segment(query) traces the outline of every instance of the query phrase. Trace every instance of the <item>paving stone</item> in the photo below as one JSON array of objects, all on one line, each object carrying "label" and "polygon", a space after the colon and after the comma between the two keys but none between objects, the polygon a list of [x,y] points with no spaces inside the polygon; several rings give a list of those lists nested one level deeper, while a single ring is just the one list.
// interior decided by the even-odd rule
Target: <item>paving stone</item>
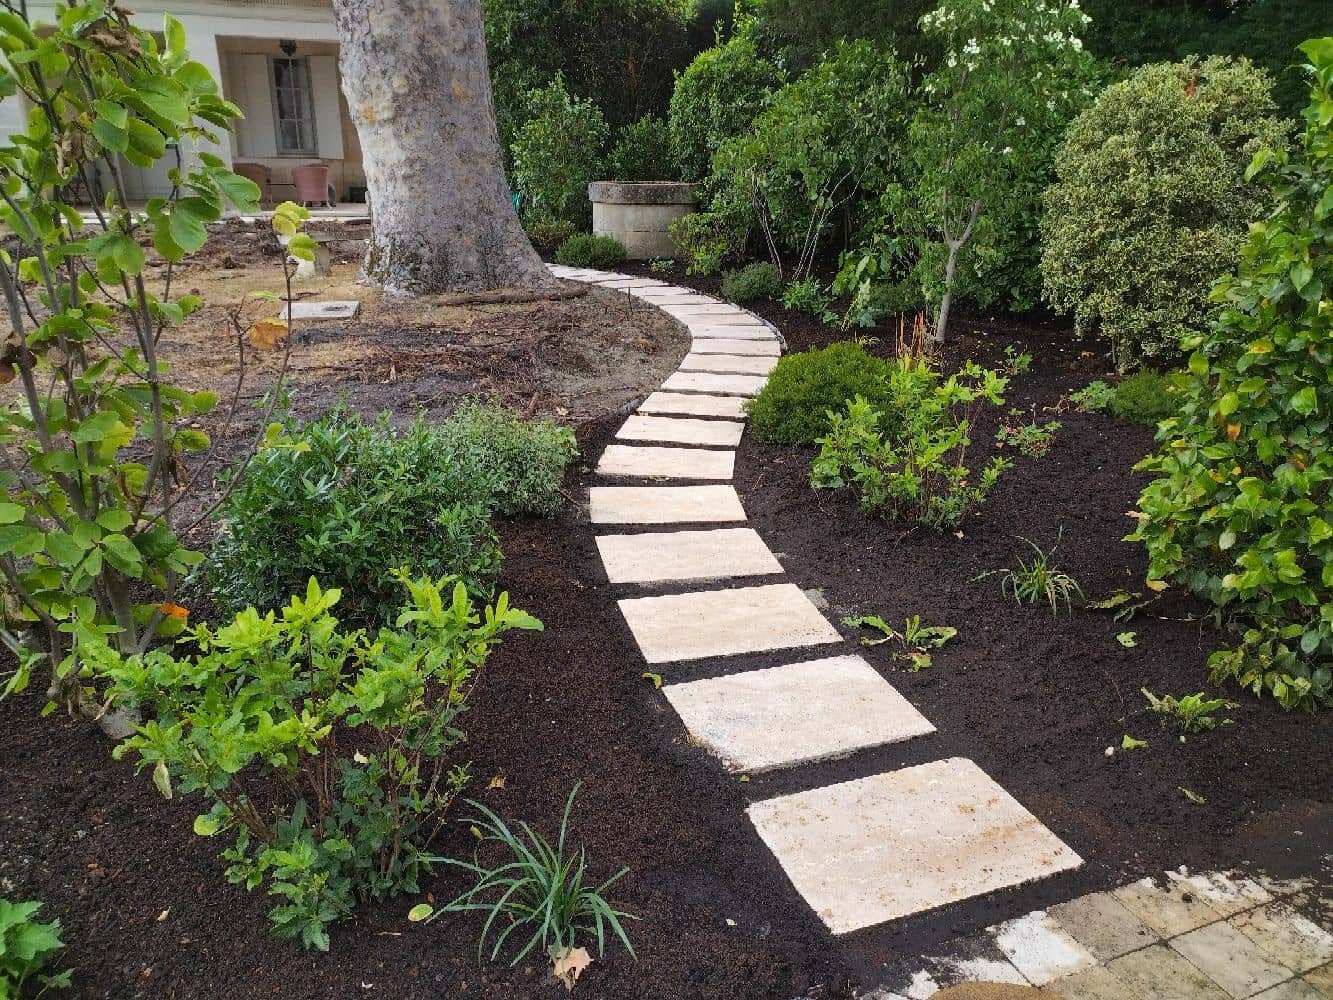
[{"label": "paving stone", "polygon": [[1112,895],[1146,925],[1162,937],[1170,938],[1219,919],[1220,915],[1193,892],[1169,881],[1161,886],[1149,877],[1113,890]]},{"label": "paving stone", "polygon": [[747,810],[753,823],[809,905],[834,933],[845,933],[1049,875],[1080,865],[1082,860],[969,759],[953,758],[753,803]]},{"label": "paving stone", "polygon": [[1179,954],[1165,945],[1154,945],[1127,954],[1109,962],[1106,967],[1116,978],[1124,982],[1128,988],[1151,1000],[1230,1000],[1226,992]]},{"label": "paving stone", "polygon": [[1083,896],[1049,908],[1048,912],[1070,935],[1099,959],[1104,961],[1157,942],[1159,937],[1144,924],[1110,893],[1100,892]]},{"label": "paving stone", "polygon": [[1214,910],[1224,917],[1270,902],[1273,898],[1259,883],[1246,877],[1236,877],[1220,872],[1211,872],[1190,874],[1183,869],[1178,872],[1166,872],[1167,878],[1188,891],[1192,891]]},{"label": "paving stone", "polygon": [[1286,879],[1275,878],[1262,873],[1258,873],[1253,876],[1254,881],[1260,885],[1274,896],[1292,895],[1312,889],[1317,884],[1314,879],[1302,877]]},{"label": "paving stone", "polygon": [[1234,997],[1248,997],[1292,977],[1294,971],[1274,961],[1250,939],[1228,923],[1216,922],[1172,939],[1170,945],[1193,965],[1219,984]]},{"label": "paving stone", "polygon": [[1132,989],[1104,966],[1098,965],[1053,981],[1042,989],[1042,995],[1048,1000],[1054,1000],[1058,997],[1062,1000],[1155,1000]]},{"label": "paving stone", "polygon": [[740,339],[766,341],[778,341],[772,329],[758,320],[753,320],[747,323],[732,323],[724,325],[715,323],[708,319],[689,321],[686,325],[696,343],[702,339]]},{"label": "paving stone", "polygon": [[350,319],[356,316],[359,310],[360,302],[356,300],[338,300],[312,301],[311,300],[291,302],[284,313],[290,321],[313,320]]},{"label": "paving stone", "polygon": [[695,338],[690,350],[692,355],[705,354],[721,354],[778,357],[781,353],[781,347],[777,340],[771,338],[766,340],[731,338]]},{"label": "paving stone", "polygon": [[695,371],[768,375],[777,364],[777,358],[773,357],[690,353],[684,358],[679,367],[679,371]]},{"label": "paving stone", "polygon": [[1302,978],[1306,983],[1313,986],[1327,997],[1333,998],[1333,962],[1305,974]]},{"label": "paving stone", "polygon": [[618,604],[647,662],[659,663],[809,646],[842,641],[841,637],[795,585],[790,583],[621,600]]},{"label": "paving stone", "polygon": [[724,760],[730,770],[755,772],[846,755],[860,749],[897,742],[935,731],[933,726],[860,656],[847,655],[757,670],[681,684],[669,684],[662,690],[693,736]]},{"label": "paving stone", "polygon": [[655,486],[591,487],[589,491],[589,513],[593,524],[649,524],[744,521],[746,516],[737,493],[731,485],[703,485],[699,486]]},{"label": "paving stone", "polygon": [[934,994],[934,1000],[1050,1000],[1049,996],[1030,986],[1002,983],[973,983],[956,984]]},{"label": "paving stone", "polygon": [[669,376],[663,384],[662,389],[669,391],[685,391],[729,395],[751,396],[757,393],[767,381],[766,376],[741,374],[721,374],[697,372],[676,372]]},{"label": "paving stone", "polygon": [[738,422],[636,414],[628,417],[615,436],[623,440],[650,441],[708,446],[734,447],[739,444],[745,424]]},{"label": "paving stone", "polygon": [[704,299],[704,301],[684,303],[673,306],[666,311],[678,312],[684,315],[701,315],[736,316],[754,319],[754,315],[733,305],[721,301]]},{"label": "paving stone", "polygon": [[620,445],[610,444],[603,452],[596,469],[599,475],[697,479],[704,480],[726,480],[732,478],[735,452],[702,449]]},{"label": "paving stone", "polygon": [[600,536],[595,540],[610,583],[647,583],[777,574],[784,568],[752,528],[724,528],[720,529]]},{"label": "paving stone", "polygon": [[1299,912],[1288,902],[1277,902],[1239,914],[1226,921],[1243,933],[1274,959],[1299,973],[1308,971],[1333,960],[1333,935]]},{"label": "paving stone", "polygon": [[708,416],[728,418],[744,418],[744,399],[727,396],[713,396],[691,393],[678,393],[658,391],[651,394],[638,406],[638,412]]},{"label": "paving stone", "polygon": [[1097,964],[1097,959],[1060,926],[1046,911],[1038,910],[990,929],[996,944],[1012,963],[1032,984],[1041,986],[1053,980]]},{"label": "paving stone", "polygon": [[1324,994],[1300,979],[1293,979],[1256,995],[1252,1000],[1325,1000]]}]

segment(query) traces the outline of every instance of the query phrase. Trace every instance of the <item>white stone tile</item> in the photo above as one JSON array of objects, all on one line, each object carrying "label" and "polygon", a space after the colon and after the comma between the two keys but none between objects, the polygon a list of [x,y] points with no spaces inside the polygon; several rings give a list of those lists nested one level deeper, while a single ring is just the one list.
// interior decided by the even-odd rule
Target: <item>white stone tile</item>
[{"label": "white stone tile", "polygon": [[1098,892],[1050,907],[1048,911],[1061,927],[1100,960],[1105,961],[1158,942],[1158,936],[1108,892]]},{"label": "white stone tile", "polygon": [[739,374],[721,374],[698,372],[681,372],[677,371],[667,378],[662,387],[665,391],[686,392],[697,392],[714,394],[750,396],[756,394],[767,381],[766,376]]},{"label": "white stone tile", "polygon": [[1304,981],[1297,979],[1293,979],[1254,996],[1253,1000],[1326,1000],[1326,996]]},{"label": "white stone tile", "polygon": [[695,371],[768,375],[777,364],[777,357],[764,357],[716,354],[690,353],[684,358],[679,367],[679,371]]},{"label": "white stone tile", "polygon": [[1236,877],[1220,872],[1210,872],[1191,874],[1183,869],[1179,871],[1167,871],[1167,878],[1185,890],[1193,892],[1223,917],[1270,902],[1273,897],[1257,881],[1244,877]]},{"label": "white stone tile", "polygon": [[652,486],[590,487],[589,492],[589,513],[593,524],[653,524],[745,521],[746,516],[735,489],[729,485],[701,485],[697,486]]},{"label": "white stone tile", "polygon": [[707,318],[691,320],[685,324],[696,342],[703,339],[741,339],[767,341],[774,341],[778,340],[772,329],[758,320],[752,320],[744,323],[740,322],[719,324]]},{"label": "white stone tile", "polygon": [[1050,875],[1080,865],[1082,860],[970,760],[953,758],[755,803],[748,810],[751,820],[807,902],[834,933],[845,933]]},{"label": "white stone tile", "polygon": [[778,357],[781,353],[781,347],[777,339],[757,340],[734,338],[695,338],[690,350],[692,355],[707,354],[721,354]]},{"label": "white stone tile", "polygon": [[997,946],[1031,984],[1041,986],[1097,964],[1097,959],[1071,936],[1045,910],[1038,910],[990,929]]},{"label": "white stone tile", "polygon": [[1238,914],[1227,921],[1279,962],[1299,973],[1306,972],[1333,960],[1333,935],[1299,912],[1288,902],[1282,901]]},{"label": "white stone tile", "polygon": [[1215,922],[1175,938],[1169,942],[1170,946],[1234,997],[1248,997],[1293,977],[1294,971],[1273,960],[1252,941],[1229,923]]},{"label": "white stone tile", "polygon": [[1098,965],[1053,981],[1041,992],[1051,1000],[1157,1000],[1129,987],[1126,983],[1115,976],[1107,967]]},{"label": "white stone tile", "polygon": [[647,662],[659,663],[809,646],[842,641],[840,636],[795,584],[789,583],[620,600],[619,607]]},{"label": "white stone tile", "polygon": [[734,447],[739,444],[745,426],[742,422],[634,414],[628,417],[616,434],[617,438],[625,440],[663,442],[707,446]]},{"label": "white stone tile", "polygon": [[1111,891],[1113,897],[1123,904],[1130,912],[1160,936],[1170,938],[1220,919],[1220,915],[1193,892],[1167,880],[1160,884],[1149,877]]},{"label": "white stone tile", "polygon": [[329,300],[319,301],[305,300],[291,303],[283,313],[290,321],[300,321],[346,319],[354,318],[358,313],[360,304],[359,300]]},{"label": "white stone tile", "polygon": [[706,416],[744,419],[744,399],[728,396],[714,396],[690,393],[678,393],[659,391],[651,394],[638,408],[638,412]]},{"label": "white stone tile", "polygon": [[599,475],[712,480],[732,479],[735,455],[733,451],[708,450],[693,448],[638,446],[610,444],[603,452],[596,469]]},{"label": "white stone tile", "polygon": [[1228,1000],[1228,994],[1212,980],[1179,954],[1163,943],[1129,953],[1109,962],[1106,967],[1115,977],[1125,983],[1132,996],[1139,996],[1149,1000]]},{"label": "white stone tile", "polygon": [[694,303],[688,303],[674,304],[666,308],[666,311],[681,315],[696,316],[711,316],[742,317],[753,321],[754,315],[728,303],[713,300]]},{"label": "white stone tile", "polygon": [[732,771],[755,772],[846,755],[860,749],[897,742],[933,732],[935,728],[860,656],[847,655],[745,672],[681,684],[669,684],[662,690],[692,735],[720,757]]},{"label": "white stone tile", "polygon": [[783,567],[754,530],[749,528],[716,529],[599,536],[596,541],[610,583],[646,583],[778,574],[783,572]]}]

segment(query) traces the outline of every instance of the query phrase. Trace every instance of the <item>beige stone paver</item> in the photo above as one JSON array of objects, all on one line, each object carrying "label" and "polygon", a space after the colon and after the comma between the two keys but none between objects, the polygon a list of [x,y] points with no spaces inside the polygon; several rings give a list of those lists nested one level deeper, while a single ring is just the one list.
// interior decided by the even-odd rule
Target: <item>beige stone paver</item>
[{"label": "beige stone paver", "polygon": [[1203,925],[1220,919],[1220,915],[1193,892],[1169,881],[1159,884],[1149,877],[1113,890],[1112,895],[1144,923],[1159,935],[1167,938],[1193,930]]},{"label": "beige stone paver", "polygon": [[1305,974],[1302,978],[1305,982],[1319,990],[1329,998],[1333,998],[1333,962]]},{"label": "beige stone paver", "polygon": [[990,929],[997,946],[1030,983],[1040,986],[1059,978],[1097,965],[1097,958],[1079,943],[1045,911],[1037,910]]},{"label": "beige stone paver", "polygon": [[1193,965],[1222,987],[1233,997],[1248,997],[1292,977],[1295,970],[1289,969],[1275,961],[1248,937],[1227,922],[1216,922],[1172,939],[1170,945]]},{"label": "beige stone paver", "polygon": [[679,371],[696,371],[768,375],[777,364],[777,357],[691,353],[684,358],[679,367]]},{"label": "beige stone paver", "polygon": [[1154,945],[1111,960],[1106,967],[1129,988],[1152,1000],[1230,1000],[1226,992],[1178,953],[1165,945]]},{"label": "beige stone paver", "polygon": [[1293,979],[1254,996],[1253,1000],[1325,1000],[1324,994],[1300,979]]},{"label": "beige stone paver", "polygon": [[1061,1000],[1154,1000],[1154,998],[1137,992],[1103,966],[1099,965],[1053,981],[1043,988],[1043,994],[1049,998],[1057,997]]},{"label": "beige stone paver", "polygon": [[740,419],[744,417],[744,399],[732,396],[714,396],[692,393],[679,393],[659,391],[650,394],[638,408],[638,412],[647,413],[693,415]]},{"label": "beige stone paver", "polygon": [[809,646],[842,641],[840,636],[796,585],[787,583],[620,600],[619,606],[645,659],[653,664]]},{"label": "beige stone paver", "polygon": [[755,772],[842,756],[864,748],[893,743],[933,732],[935,728],[861,657],[849,655],[784,665],[681,684],[669,684],[662,690],[692,735],[719,756],[731,770]]},{"label": "beige stone paver", "polygon": [[732,478],[735,455],[734,451],[621,445],[613,444],[606,447],[596,468],[597,474],[609,476],[652,477],[710,480],[726,480]]},{"label": "beige stone paver", "polygon": [[691,354],[723,354],[778,357],[781,352],[781,345],[774,339],[762,340],[735,338],[697,338],[692,341]]},{"label": "beige stone paver", "polygon": [[1295,908],[1302,901],[1296,900],[1275,902],[1234,916],[1227,921],[1253,941],[1280,963],[1299,972],[1309,971],[1333,960],[1333,934],[1319,926]]},{"label": "beige stone paver", "polygon": [[699,485],[695,486],[649,486],[593,487],[589,488],[589,517],[593,524],[658,524],[744,521],[746,517],[737,493],[731,485]]},{"label": "beige stone paver", "polygon": [[1069,933],[1095,956],[1104,961],[1157,942],[1159,937],[1135,916],[1109,892],[1100,892],[1079,897],[1073,900],[1050,907],[1048,912]]},{"label": "beige stone paver", "polygon": [[1237,877],[1221,872],[1192,873],[1182,870],[1166,872],[1166,877],[1184,890],[1195,894],[1212,909],[1224,917],[1270,902],[1274,897],[1256,881],[1247,877]]},{"label": "beige stone paver", "polygon": [[762,388],[766,381],[766,376],[742,374],[721,374],[697,372],[676,372],[669,376],[663,384],[662,388],[667,391],[686,392],[697,392],[713,394],[752,396]]},{"label": "beige stone paver", "polygon": [[834,933],[845,933],[1056,873],[1082,864],[1077,856],[969,759],[952,758],[754,803],[748,809],[751,820],[803,897]]},{"label": "beige stone paver", "polygon": [[784,568],[752,528],[723,528],[709,530],[661,532],[626,535],[608,535],[597,537],[596,542],[610,583],[648,583],[778,574]]},{"label": "beige stone paver", "polygon": [[747,322],[738,321],[725,324],[715,323],[711,317],[690,319],[685,323],[696,345],[702,339],[740,339],[777,342],[772,329],[760,321],[754,319]]},{"label": "beige stone paver", "polygon": [[739,443],[744,429],[742,422],[634,414],[629,417],[617,432],[616,437],[625,440],[662,442],[706,446],[736,447]]}]

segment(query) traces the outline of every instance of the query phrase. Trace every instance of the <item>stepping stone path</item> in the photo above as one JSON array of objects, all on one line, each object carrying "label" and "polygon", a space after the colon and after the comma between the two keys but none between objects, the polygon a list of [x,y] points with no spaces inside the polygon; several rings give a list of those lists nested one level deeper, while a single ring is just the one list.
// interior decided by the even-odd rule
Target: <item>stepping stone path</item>
[{"label": "stepping stone path", "polygon": [[[781,335],[761,318],[732,304],[654,280],[552,265],[555,276],[620,290],[669,314],[689,328],[693,347],[679,368],[629,416],[599,459],[595,473],[622,482],[590,487],[589,510],[609,584],[627,589],[618,606],[646,664],[665,666],[664,695],[693,737],[737,773],[789,768],[927,736],[935,729],[882,675],[841,645],[843,637],[794,583],[761,581],[784,573],[780,561],[750,527],[731,480],[744,420],[744,400],[761,390],[784,348]],[[834,934],[844,934],[1055,874],[1082,864],[1081,859],[970,760],[954,757],[753,802],[746,812],[759,835],[810,907]],[[1025,924],[1007,932],[1013,961],[999,954],[990,964],[1023,985],[1032,928]],[[769,661],[749,670],[728,670],[723,658],[764,653]],[[1070,940],[1058,972],[1083,968],[1085,949]],[[672,682],[670,666],[691,661],[693,681]],[[674,592],[636,595],[646,584]],[[626,533],[623,526],[653,526],[647,533]],[[1200,938],[1198,949],[1216,945]]]}]

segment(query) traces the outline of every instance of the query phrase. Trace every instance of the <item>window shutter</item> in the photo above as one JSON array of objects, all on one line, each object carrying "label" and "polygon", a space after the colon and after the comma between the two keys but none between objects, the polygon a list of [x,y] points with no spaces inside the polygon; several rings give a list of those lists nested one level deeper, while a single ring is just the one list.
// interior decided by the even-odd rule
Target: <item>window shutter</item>
[{"label": "window shutter", "polygon": [[239,105],[245,116],[236,126],[238,153],[241,158],[269,158],[277,155],[272,89],[267,55],[252,53],[231,53],[230,74],[235,94],[229,96]]},{"label": "window shutter", "polygon": [[308,58],[317,150],[317,155],[322,159],[342,159],[344,155],[342,139],[342,119],[340,103],[340,91],[335,56],[315,55]]}]

